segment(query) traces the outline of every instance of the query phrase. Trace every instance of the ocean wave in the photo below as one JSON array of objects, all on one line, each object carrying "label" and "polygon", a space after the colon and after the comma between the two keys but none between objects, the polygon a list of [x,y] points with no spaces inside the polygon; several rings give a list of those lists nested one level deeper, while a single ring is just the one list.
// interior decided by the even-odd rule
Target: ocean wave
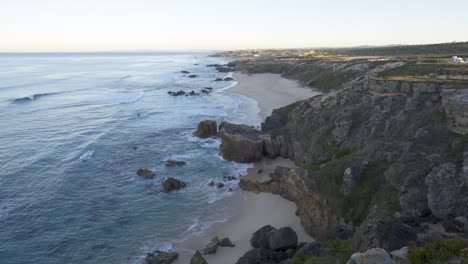
[{"label": "ocean wave", "polygon": [[94,151],[95,150],[89,150],[87,151],[79,157],[79,160],[81,160],[85,161],[91,159],[92,155],[93,157]]},{"label": "ocean wave", "polygon": [[140,91],[141,92],[120,92],[106,96],[99,97],[95,99],[90,101],[89,103],[94,104],[121,104],[132,103],[137,101],[144,96],[144,92]]},{"label": "ocean wave", "polygon": [[36,100],[42,97],[58,94],[59,93],[41,93],[39,94],[35,94],[31,96],[29,96],[18,98],[12,100],[13,103],[23,103],[30,102],[34,100]]}]

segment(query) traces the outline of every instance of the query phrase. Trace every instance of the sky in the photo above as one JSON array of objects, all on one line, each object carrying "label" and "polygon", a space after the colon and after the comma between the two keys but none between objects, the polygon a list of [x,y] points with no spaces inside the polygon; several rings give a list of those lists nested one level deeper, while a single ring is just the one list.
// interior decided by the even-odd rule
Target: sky
[{"label": "sky", "polygon": [[368,45],[409,44],[423,44],[459,41],[468,41],[468,0],[394,0],[390,1],[372,0],[240,0],[46,0],[0,0],[0,52],[51,51],[125,51],[148,50],[215,50],[261,48],[287,48],[338,47]]}]

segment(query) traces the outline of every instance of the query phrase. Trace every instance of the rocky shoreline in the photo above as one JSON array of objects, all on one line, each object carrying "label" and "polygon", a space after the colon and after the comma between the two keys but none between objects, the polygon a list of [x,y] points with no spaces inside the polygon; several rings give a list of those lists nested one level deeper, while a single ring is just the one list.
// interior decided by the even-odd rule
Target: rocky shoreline
[{"label": "rocky shoreline", "polygon": [[[221,140],[220,153],[224,159],[241,163],[257,162],[266,159],[284,158],[294,161],[296,168],[280,166],[273,168],[273,172],[260,178],[241,177],[239,185],[243,190],[257,193],[265,192],[279,195],[297,204],[297,214],[305,230],[318,241],[297,241],[294,230],[287,227],[279,229],[266,225],[253,234],[250,242],[251,248],[236,263],[357,263],[432,263],[430,251],[439,250],[450,263],[462,263],[468,259],[468,90],[437,82],[380,80],[372,77],[380,71],[403,64],[392,62],[387,64],[353,66],[353,77],[321,95],[277,109],[262,124],[261,130],[246,125],[223,122],[218,126],[215,120],[207,120],[200,123],[195,135],[202,138],[217,137]],[[256,65],[248,62],[249,71],[257,72],[264,68],[264,61]],[[198,250],[191,263],[207,263]],[[230,64],[238,70],[245,70],[247,64],[238,62]],[[219,240],[214,238],[206,248],[218,247]],[[321,68],[334,67],[333,63],[319,62]],[[150,262],[154,256],[147,258],[147,263],[171,263],[167,262]]]}]

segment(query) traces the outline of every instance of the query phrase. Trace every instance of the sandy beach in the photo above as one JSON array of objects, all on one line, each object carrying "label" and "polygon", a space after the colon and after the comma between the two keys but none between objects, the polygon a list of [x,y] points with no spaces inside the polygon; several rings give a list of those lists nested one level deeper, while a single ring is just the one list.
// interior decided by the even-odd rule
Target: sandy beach
[{"label": "sandy beach", "polygon": [[[178,260],[174,263],[184,264],[189,263],[192,256],[197,249],[201,250],[215,236],[221,238],[228,237],[236,246],[232,248],[226,248],[218,247],[218,253],[211,255],[204,255],[209,264],[227,264],[234,263],[246,252],[251,249],[249,240],[254,232],[263,226],[268,224],[278,228],[290,226],[297,232],[299,241],[313,241],[313,238],[308,235],[300,223],[300,219],[295,214],[297,208],[294,203],[279,196],[268,193],[261,193],[257,194],[245,191],[238,191],[235,195],[226,198],[220,202],[220,210],[224,206],[239,208],[239,212],[226,222],[213,224],[210,228],[201,234],[193,236],[186,240],[174,245],[174,250],[180,253]],[[263,120],[270,115],[273,109],[287,105],[299,100],[307,99],[318,94],[310,89],[301,86],[296,82],[283,78],[277,74],[258,74],[250,75],[238,73],[232,75],[239,84],[228,90],[228,92],[241,94],[257,100],[261,110],[260,115]],[[244,177],[260,181],[267,180],[269,174],[278,166],[295,167],[292,161],[280,158],[273,160],[265,159],[254,164]],[[260,168],[263,173],[258,173]]]},{"label": "sandy beach", "polygon": [[295,81],[284,78],[280,75],[267,73],[263,74],[252,74],[252,75],[235,72],[233,78],[240,83],[226,91],[241,94],[249,97],[255,99],[258,103],[261,110],[260,114],[262,121],[271,114],[272,110],[295,102],[299,100],[303,100],[319,94],[311,89],[300,85]]},{"label": "sandy beach", "polygon": [[[176,263],[184,264],[189,263],[196,249],[203,249],[208,242],[217,235],[220,238],[229,237],[236,247],[230,248],[218,247],[217,253],[212,255],[203,255],[209,264],[229,264],[234,263],[246,252],[252,248],[249,241],[253,233],[263,226],[268,224],[278,228],[290,226],[297,232],[299,241],[313,241],[313,238],[308,235],[300,223],[300,219],[294,214],[297,208],[294,203],[283,198],[278,195],[267,193],[261,193],[257,194],[245,191],[239,191],[238,193],[221,201],[220,207],[225,206],[237,206],[241,209],[239,213],[227,222],[214,224],[202,234],[191,237],[187,240],[175,245],[175,249],[180,255]],[[245,177],[262,180],[260,179],[278,165],[294,167],[294,165],[291,161],[279,158],[274,160],[266,160],[256,163],[254,167],[250,169]],[[265,171],[258,175],[258,169]]]}]

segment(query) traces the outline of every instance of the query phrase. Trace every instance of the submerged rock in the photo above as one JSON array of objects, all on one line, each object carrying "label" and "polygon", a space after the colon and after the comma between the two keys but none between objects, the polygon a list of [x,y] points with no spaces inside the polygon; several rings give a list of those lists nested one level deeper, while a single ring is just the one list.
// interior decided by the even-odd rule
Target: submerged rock
[{"label": "submerged rock", "polygon": [[185,71],[181,71],[181,73],[185,74],[189,74],[191,72],[187,71],[183,70]]},{"label": "submerged rock", "polygon": [[225,185],[221,182],[218,182],[217,187],[218,188],[223,188],[224,186]]},{"label": "submerged rock", "polygon": [[217,78],[213,81],[223,81],[223,79],[221,78]]},{"label": "submerged rock", "polygon": [[190,78],[195,78],[199,76],[197,75],[193,74],[188,76]]},{"label": "submerged rock", "polygon": [[145,259],[145,264],[169,264],[173,262],[174,260],[178,258],[178,253],[176,252],[165,252],[155,251],[157,252],[147,254],[147,255]]},{"label": "submerged rock", "polygon": [[152,171],[148,169],[138,169],[136,173],[137,175],[146,179],[151,179],[155,177],[155,173]]},{"label": "submerged rock", "polygon": [[195,132],[195,136],[199,137],[200,138],[207,138],[211,137],[216,136],[217,132],[217,125],[216,120],[203,120],[205,121],[201,121],[198,125],[197,131]]},{"label": "submerged rock", "polygon": [[181,96],[186,95],[185,91],[181,90],[176,92],[170,91],[168,93],[169,95],[176,96]]},{"label": "submerged rock", "polygon": [[186,164],[186,162],[185,161],[175,160],[167,160],[165,165],[169,167],[180,166],[182,166]]},{"label": "submerged rock", "polygon": [[177,190],[186,187],[186,183],[175,178],[171,177],[168,177],[163,183],[163,188],[165,192],[169,192],[173,190]]},{"label": "submerged rock", "polygon": [[208,264],[207,262],[199,251],[197,250],[193,257],[191,259],[190,264]]}]

